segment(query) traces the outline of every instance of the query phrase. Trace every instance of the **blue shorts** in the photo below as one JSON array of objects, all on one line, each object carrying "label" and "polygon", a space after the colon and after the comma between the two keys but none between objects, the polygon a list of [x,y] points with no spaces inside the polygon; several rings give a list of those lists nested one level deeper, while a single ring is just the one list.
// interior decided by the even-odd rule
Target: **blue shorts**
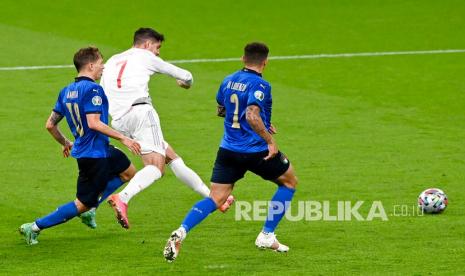
[{"label": "blue shorts", "polygon": [[274,181],[288,170],[290,163],[286,156],[280,152],[273,158],[265,161],[263,158],[268,155],[268,151],[264,151],[255,153],[240,153],[231,151],[220,147],[218,151],[211,179],[211,182],[222,184],[233,184],[243,177],[248,170],[260,176],[264,179]]},{"label": "blue shorts", "polygon": [[100,194],[105,190],[108,181],[128,169],[131,163],[125,154],[120,150],[110,145],[108,158],[81,158],[77,159],[79,170],[79,174],[77,182],[77,191],[76,196],[79,201],[89,208],[97,206]]}]

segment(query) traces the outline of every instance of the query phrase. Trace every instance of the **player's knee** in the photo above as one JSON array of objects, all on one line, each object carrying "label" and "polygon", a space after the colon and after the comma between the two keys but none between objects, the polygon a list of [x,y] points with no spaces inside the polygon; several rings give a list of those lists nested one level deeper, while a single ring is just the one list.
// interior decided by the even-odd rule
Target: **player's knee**
[{"label": "player's knee", "polygon": [[133,175],[125,174],[127,173],[122,173],[121,175],[120,173],[120,178],[123,182],[127,182],[131,180],[133,178],[134,174]]},{"label": "player's knee", "polygon": [[231,190],[226,190],[226,191],[222,189],[215,189],[218,187],[213,185],[210,191],[210,195],[209,196],[216,204],[218,208],[223,205],[226,201],[231,192]]},{"label": "player's knee", "polygon": [[283,183],[286,187],[294,189],[296,189],[298,182],[298,180],[296,176],[294,175],[290,175],[292,176],[287,177]]},{"label": "player's knee", "polygon": [[123,172],[119,175],[121,179],[123,182],[127,182],[131,180],[134,176],[136,173],[136,169],[132,163],[130,166],[130,167]]},{"label": "player's knee", "polygon": [[172,157],[171,155],[171,157],[167,155],[165,159],[165,164],[168,165],[172,164],[175,161],[179,162],[183,162],[182,158],[179,156]]},{"label": "player's knee", "polygon": [[295,190],[298,184],[298,180],[297,176],[293,175],[293,185]]}]

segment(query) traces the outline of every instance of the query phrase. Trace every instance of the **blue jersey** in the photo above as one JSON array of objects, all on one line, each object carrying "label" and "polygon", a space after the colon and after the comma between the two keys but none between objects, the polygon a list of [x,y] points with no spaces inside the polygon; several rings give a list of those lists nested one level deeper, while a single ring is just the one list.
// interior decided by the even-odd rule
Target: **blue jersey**
[{"label": "blue jersey", "polygon": [[57,101],[53,110],[65,117],[72,133],[75,139],[71,153],[74,158],[104,158],[108,157],[109,145],[109,139],[107,136],[89,128],[87,123],[86,114],[93,113],[97,113],[101,114],[100,119],[103,123],[108,124],[108,101],[102,87],[91,79],[86,77],[78,77],[77,80],[61,90]]},{"label": "blue jersey", "polygon": [[251,128],[246,119],[246,110],[248,105],[257,105],[260,109],[260,115],[268,131],[270,127],[272,104],[271,87],[269,83],[262,78],[260,73],[245,68],[225,78],[220,87],[216,97],[218,104],[224,106],[226,110],[226,114],[224,122],[224,135],[220,147],[236,152],[243,153],[254,153],[268,150],[266,141],[262,138]]}]

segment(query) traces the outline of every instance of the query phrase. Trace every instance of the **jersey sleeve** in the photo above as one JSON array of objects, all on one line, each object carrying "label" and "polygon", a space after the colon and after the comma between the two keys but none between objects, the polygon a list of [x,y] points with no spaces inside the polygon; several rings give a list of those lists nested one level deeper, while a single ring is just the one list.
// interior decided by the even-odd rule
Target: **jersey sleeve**
[{"label": "jersey sleeve", "polygon": [[224,90],[225,82],[223,82],[220,86],[217,93],[216,98],[217,103],[222,106],[226,105],[224,103]]},{"label": "jersey sleeve", "polygon": [[255,85],[250,90],[248,95],[247,106],[254,105],[258,106],[262,111],[264,108],[265,99],[271,97],[271,88],[269,84],[265,83],[259,83]]},{"label": "jersey sleeve", "polygon": [[90,92],[89,90],[83,99],[82,105],[84,110],[85,115],[86,114],[93,113],[102,113],[103,111],[103,107],[102,105],[103,101],[103,97],[105,97],[105,95],[103,89],[100,85],[99,85],[92,88]]},{"label": "jersey sleeve", "polygon": [[60,92],[57,100],[53,109],[54,112],[58,113],[63,116],[65,116],[65,111],[63,107],[62,100],[61,102],[62,92]]},{"label": "jersey sleeve", "polygon": [[191,85],[193,84],[193,78],[192,74],[188,71],[184,69],[178,67],[170,63],[169,63],[154,55],[153,54],[149,60],[148,58],[149,66],[149,70],[150,70],[155,73],[159,73],[168,75],[176,79],[181,80]]}]

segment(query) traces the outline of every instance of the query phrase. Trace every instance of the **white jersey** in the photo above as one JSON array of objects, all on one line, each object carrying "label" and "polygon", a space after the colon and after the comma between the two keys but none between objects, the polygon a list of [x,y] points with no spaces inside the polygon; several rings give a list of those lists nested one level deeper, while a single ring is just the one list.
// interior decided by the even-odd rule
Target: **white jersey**
[{"label": "white jersey", "polygon": [[148,50],[137,48],[131,48],[131,49],[111,57],[106,63],[100,83],[104,89],[109,101],[109,112],[113,120],[119,119],[129,111],[133,103],[138,99],[150,97],[148,85],[151,76],[155,73],[159,73],[168,75],[176,79],[192,84],[193,80],[192,74],[188,71],[166,62]]}]

